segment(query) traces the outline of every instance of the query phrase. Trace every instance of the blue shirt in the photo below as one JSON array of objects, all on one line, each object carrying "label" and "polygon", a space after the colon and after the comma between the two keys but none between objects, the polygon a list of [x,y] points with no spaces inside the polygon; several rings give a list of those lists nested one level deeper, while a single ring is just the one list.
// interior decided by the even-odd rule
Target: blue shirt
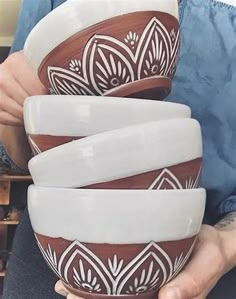
[{"label": "blue shirt", "polygon": [[[190,106],[194,117],[200,122],[202,128],[204,148],[203,170],[200,185],[207,189],[207,204],[206,215],[209,223],[213,223],[226,213],[236,211],[236,7],[220,3],[213,0],[182,0],[180,4],[180,18],[182,39],[181,44],[180,59],[176,75],[173,84],[173,90],[167,101],[181,102]],[[18,29],[12,51],[22,50],[27,35],[39,20],[57,6],[64,2],[64,0],[23,0]]]}]

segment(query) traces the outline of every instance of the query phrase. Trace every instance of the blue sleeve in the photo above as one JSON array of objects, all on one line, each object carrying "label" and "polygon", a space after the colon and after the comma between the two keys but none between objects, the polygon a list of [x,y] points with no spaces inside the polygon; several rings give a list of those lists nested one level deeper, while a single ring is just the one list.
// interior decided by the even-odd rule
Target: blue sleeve
[{"label": "blue sleeve", "polygon": [[35,25],[45,16],[57,6],[63,3],[66,0],[22,0],[22,2],[18,20],[18,24],[15,36],[14,42],[11,49],[11,53],[17,51],[22,50],[26,39],[28,35]]}]

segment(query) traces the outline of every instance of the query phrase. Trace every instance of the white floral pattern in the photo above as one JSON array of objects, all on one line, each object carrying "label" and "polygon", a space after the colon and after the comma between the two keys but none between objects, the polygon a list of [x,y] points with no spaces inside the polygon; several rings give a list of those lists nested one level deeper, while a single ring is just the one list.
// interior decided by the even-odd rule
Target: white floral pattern
[{"label": "white floral pattern", "polygon": [[126,36],[124,40],[126,43],[127,44],[129,45],[132,50],[134,50],[136,47],[139,40],[139,35],[135,32],[131,32],[131,30],[127,36]]},{"label": "white floral pattern", "polygon": [[74,59],[73,61],[72,59],[69,65],[69,69],[74,72],[79,74],[80,76],[81,72],[81,66],[82,68],[81,62],[80,60]]},{"label": "white floral pattern", "polygon": [[134,82],[134,81],[150,77],[155,77],[160,75],[172,77],[174,74],[178,57],[179,45],[179,32],[173,29],[169,32],[158,18],[155,17],[150,20],[140,37],[136,32],[129,32],[122,42],[117,39],[107,35],[95,35],[89,40],[84,49],[83,56],[79,59],[72,58],[67,68],[48,66],[48,77],[51,88],[55,94],[86,95],[103,95],[107,92],[124,84]]},{"label": "white floral pattern", "polygon": [[[182,253],[175,258],[174,262],[162,248],[154,242],[149,243],[139,254],[130,261],[126,263],[115,254],[112,258],[108,258],[108,263],[104,263],[103,261],[84,245],[77,240],[70,244],[58,258],[55,252],[49,243],[47,249],[43,248],[37,238],[38,244],[43,256],[53,271],[65,282],[72,287],[78,288],[87,292],[100,293],[104,292],[108,295],[135,294],[140,294],[161,287],[168,282],[179,273],[188,260],[193,249],[196,239],[195,239],[186,255]],[[70,281],[72,276],[73,282]]]},{"label": "white floral pattern", "polygon": [[74,276],[75,283],[79,288],[85,291],[92,292],[97,292],[99,293],[101,291],[100,284],[97,283],[97,277],[93,277],[92,279],[92,273],[91,269],[88,269],[87,274],[83,264],[83,260],[79,260],[79,273],[75,267],[73,267],[73,271],[74,273],[73,278]]}]

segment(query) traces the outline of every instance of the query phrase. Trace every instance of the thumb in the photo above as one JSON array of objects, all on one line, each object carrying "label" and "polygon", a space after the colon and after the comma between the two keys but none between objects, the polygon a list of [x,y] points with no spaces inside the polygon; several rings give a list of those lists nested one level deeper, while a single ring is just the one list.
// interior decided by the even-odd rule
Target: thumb
[{"label": "thumb", "polygon": [[160,290],[158,299],[185,299],[194,298],[200,296],[201,294],[209,292],[222,274],[222,265],[220,255],[217,247],[213,246],[210,244],[203,244],[199,243],[196,247],[191,260],[179,275],[169,283]]}]

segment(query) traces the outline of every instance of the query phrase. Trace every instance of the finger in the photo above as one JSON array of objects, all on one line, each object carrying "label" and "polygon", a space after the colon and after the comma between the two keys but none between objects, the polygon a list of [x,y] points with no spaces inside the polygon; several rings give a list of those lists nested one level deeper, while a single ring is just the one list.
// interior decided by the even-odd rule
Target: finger
[{"label": "finger", "polygon": [[5,111],[0,111],[0,124],[8,126],[23,126],[23,121],[13,116],[7,112]]},{"label": "finger", "polygon": [[9,72],[10,71],[6,71],[2,70],[0,81],[1,81],[1,90],[7,95],[15,101],[22,107],[25,100],[29,95],[25,90],[14,78]]},{"label": "finger", "polygon": [[76,296],[70,293],[69,294],[67,297],[67,299],[83,299],[83,298]]},{"label": "finger", "polygon": [[207,295],[205,294],[206,295],[201,295],[197,297],[193,298],[194,299],[207,299]]},{"label": "finger", "polygon": [[9,57],[8,62],[7,62],[13,76],[18,83],[19,83],[22,87],[23,85],[25,90],[28,95],[37,95],[46,94],[47,92],[46,88],[43,86],[38,77],[34,72],[31,67],[29,63],[22,52],[18,52],[14,54],[13,54]]},{"label": "finger", "polygon": [[55,289],[56,292],[61,295],[65,297],[67,297],[67,296],[69,293],[65,287],[64,286],[62,282],[62,281],[59,280],[56,284],[54,289]]},{"label": "finger", "polygon": [[23,108],[16,102],[11,98],[2,92],[0,90],[0,109],[7,112],[16,118],[17,118],[22,121],[23,121]]}]

